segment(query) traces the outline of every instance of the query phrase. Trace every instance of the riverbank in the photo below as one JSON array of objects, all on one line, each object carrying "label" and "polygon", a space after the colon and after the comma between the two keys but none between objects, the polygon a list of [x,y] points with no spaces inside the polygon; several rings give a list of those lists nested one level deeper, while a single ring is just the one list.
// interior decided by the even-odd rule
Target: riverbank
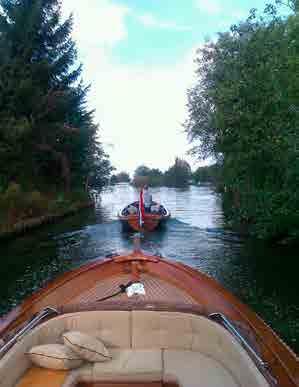
[{"label": "riverbank", "polygon": [[95,205],[93,201],[88,201],[86,202],[78,203],[74,203],[68,208],[59,212],[53,213],[49,213],[42,216],[25,219],[14,224],[5,224],[0,226],[0,240],[15,237],[22,235],[26,232],[30,231],[39,227],[43,225],[50,224],[58,221],[61,219],[74,214],[82,209],[89,208]]},{"label": "riverbank", "polygon": [[67,193],[61,192],[41,192],[36,190],[32,191],[23,191],[19,184],[14,183],[9,185],[5,192],[0,195],[0,239],[12,237],[19,235],[45,224],[53,223],[66,216],[73,214],[81,209],[93,206],[94,204],[87,192],[71,192]]},{"label": "riverbank", "polygon": [[[226,228],[229,229],[243,237],[255,239],[264,243],[270,246],[298,246],[299,242],[299,225],[297,217],[297,211],[294,209],[294,217],[289,213],[287,213],[282,216],[272,213],[271,208],[265,208],[265,212],[259,211],[253,216],[251,216],[248,209],[249,205],[247,201],[242,199],[242,194],[232,195],[228,192],[220,192],[222,200],[223,206],[224,223]],[[281,213],[284,209],[282,204],[282,206]],[[252,197],[251,201],[255,201]],[[265,207],[269,204],[265,203]]]}]

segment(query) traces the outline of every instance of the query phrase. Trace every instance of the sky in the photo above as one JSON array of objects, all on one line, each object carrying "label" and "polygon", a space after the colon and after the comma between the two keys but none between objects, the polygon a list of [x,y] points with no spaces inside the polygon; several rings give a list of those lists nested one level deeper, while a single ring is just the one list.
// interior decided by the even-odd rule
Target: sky
[{"label": "sky", "polygon": [[126,171],[132,174],[138,165],[165,170],[174,163],[175,157],[181,157],[189,161],[193,169],[202,164],[186,154],[190,146],[182,125],[187,117],[187,90],[194,82],[194,59],[196,51],[208,39],[217,39],[217,32],[229,30],[229,26],[247,17],[251,8],[263,10],[266,0],[63,0],[63,13],[65,17],[73,12],[74,20],[73,36],[77,44],[79,60],[83,63],[83,77],[85,82],[91,84],[91,90],[89,94],[89,107],[95,110],[95,122],[99,124],[99,136],[117,171]]}]

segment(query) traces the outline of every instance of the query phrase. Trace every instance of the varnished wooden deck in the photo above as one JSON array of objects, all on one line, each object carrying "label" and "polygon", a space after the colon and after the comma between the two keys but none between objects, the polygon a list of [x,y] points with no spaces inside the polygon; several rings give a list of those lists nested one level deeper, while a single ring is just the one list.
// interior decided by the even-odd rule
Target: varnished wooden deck
[{"label": "varnished wooden deck", "polygon": [[[166,304],[166,303],[174,305],[178,304],[195,305],[198,303],[186,292],[168,283],[159,278],[146,274],[140,274],[140,280],[144,286],[146,294],[142,295],[134,296],[129,299],[125,293],[123,293],[100,303],[110,305],[114,303],[118,305],[122,303],[129,305],[144,304],[146,303],[151,304],[157,303]],[[92,287],[83,292],[72,300],[68,305],[70,306],[75,305],[87,305],[95,302],[101,298],[104,298],[115,293],[120,289],[120,285],[129,283],[131,276],[130,274],[123,274],[125,275],[116,276],[99,281]]]}]

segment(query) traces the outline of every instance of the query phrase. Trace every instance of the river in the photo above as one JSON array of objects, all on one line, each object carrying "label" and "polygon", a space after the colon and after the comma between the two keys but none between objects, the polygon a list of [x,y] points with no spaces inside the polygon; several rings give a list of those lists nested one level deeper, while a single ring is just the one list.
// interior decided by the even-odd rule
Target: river
[{"label": "river", "polygon": [[[181,261],[198,269],[213,277],[259,314],[295,351],[299,354],[299,308],[298,251],[284,246],[271,248],[258,241],[243,238],[224,228],[221,198],[210,185],[200,185],[181,189],[161,187],[152,189],[153,198],[163,203],[171,210],[172,217],[164,230],[146,234],[142,240],[142,248],[146,251],[161,254],[166,257]],[[0,296],[0,316],[18,304],[27,296],[42,286],[45,282],[70,269],[111,253],[132,250],[132,236],[122,233],[116,213],[126,204],[136,199],[137,194],[133,188],[126,183],[104,189],[94,209],[85,210],[54,225],[44,226],[40,229],[8,242],[2,241],[0,245],[1,269]]]}]

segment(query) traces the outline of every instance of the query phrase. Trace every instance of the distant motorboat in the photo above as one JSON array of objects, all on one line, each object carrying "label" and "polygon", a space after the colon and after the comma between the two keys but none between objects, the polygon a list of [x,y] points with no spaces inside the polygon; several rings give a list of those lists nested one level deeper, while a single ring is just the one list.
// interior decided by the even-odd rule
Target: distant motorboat
[{"label": "distant motorboat", "polygon": [[145,212],[143,216],[143,221],[140,223],[139,202],[135,201],[124,208],[118,215],[118,217],[122,224],[124,230],[129,231],[129,230],[142,231],[152,231],[161,226],[169,219],[171,215],[168,209],[164,206],[156,202],[152,202],[151,208],[151,212]]}]

